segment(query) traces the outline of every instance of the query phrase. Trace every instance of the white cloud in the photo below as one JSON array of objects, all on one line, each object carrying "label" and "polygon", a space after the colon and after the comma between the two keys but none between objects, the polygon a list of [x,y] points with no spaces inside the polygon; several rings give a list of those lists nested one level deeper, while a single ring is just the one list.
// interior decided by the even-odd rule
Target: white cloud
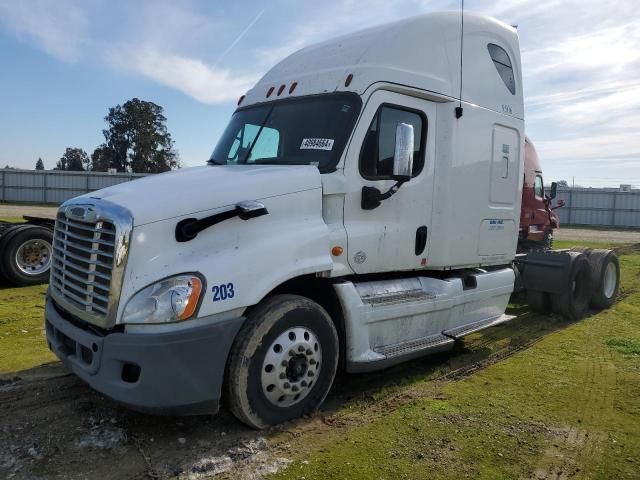
[{"label": "white cloud", "polygon": [[[364,3],[359,0],[308,2],[297,0],[279,0],[249,5],[243,1],[214,3],[203,0],[157,0],[146,2],[119,0],[95,0],[91,2],[76,0],[0,0],[0,27],[64,62],[93,61],[115,70],[141,76],[208,104],[235,101],[273,64],[305,45],[359,29],[428,11],[460,8],[460,0],[374,0]],[[509,24],[518,24],[523,60],[527,131],[536,144],[546,171],[558,176],[574,171],[597,181],[597,169],[603,166],[612,171],[639,171],[640,141],[635,129],[640,122],[640,21],[637,14],[637,0],[608,0],[606,6],[595,0],[469,0],[464,2],[468,10],[493,15]]]},{"label": "white cloud", "polygon": [[217,103],[235,100],[256,82],[256,77],[251,75],[238,75],[229,69],[215,68],[196,58],[188,57],[157,51],[151,48],[137,49],[119,48],[111,52],[110,57],[112,64],[126,70],[141,74],[160,84],[174,88],[204,103]]},{"label": "white cloud", "polygon": [[0,4],[0,20],[8,30],[12,31],[18,36],[33,41],[47,53],[60,60],[70,63],[78,61],[81,55],[82,48],[87,44],[89,21],[83,10],[78,3],[70,0],[50,1],[44,0],[18,1],[2,0]]}]

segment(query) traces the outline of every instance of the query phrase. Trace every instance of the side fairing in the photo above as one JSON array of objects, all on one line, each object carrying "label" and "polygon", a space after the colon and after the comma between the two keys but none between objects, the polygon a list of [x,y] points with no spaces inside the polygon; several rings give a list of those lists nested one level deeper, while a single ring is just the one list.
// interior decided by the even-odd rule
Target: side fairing
[{"label": "side fairing", "polygon": [[[146,286],[162,278],[186,272],[199,272],[206,280],[206,288],[198,314],[199,317],[244,308],[257,303],[272,289],[286,280],[301,275],[331,270],[332,262],[329,252],[329,230],[322,218],[322,189],[318,188],[261,199],[269,213],[246,221],[238,218],[228,220],[202,231],[194,240],[182,243],[176,241],[174,233],[176,223],[186,217],[178,217],[134,228],[131,239],[131,249],[125,275],[118,320],[130,296]],[[220,212],[229,208],[224,207],[199,213],[198,218]]]}]

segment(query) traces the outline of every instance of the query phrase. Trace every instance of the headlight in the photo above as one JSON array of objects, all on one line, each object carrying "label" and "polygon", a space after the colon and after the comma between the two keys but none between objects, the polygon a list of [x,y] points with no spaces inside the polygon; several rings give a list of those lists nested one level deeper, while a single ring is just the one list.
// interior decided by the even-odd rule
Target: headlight
[{"label": "headlight", "polygon": [[156,282],[136,293],[128,302],[125,308],[122,319],[123,323],[134,324],[153,324],[174,322],[189,319],[195,312],[202,289],[202,281],[194,275],[179,275]]}]

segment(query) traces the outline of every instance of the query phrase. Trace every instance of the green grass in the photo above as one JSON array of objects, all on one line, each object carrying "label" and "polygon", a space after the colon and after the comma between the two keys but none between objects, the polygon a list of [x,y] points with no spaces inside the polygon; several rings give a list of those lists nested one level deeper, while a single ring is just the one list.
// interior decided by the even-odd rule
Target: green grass
[{"label": "green grass", "polygon": [[[587,247],[595,249],[604,249],[613,248],[621,244],[619,244],[608,242],[579,241],[579,246],[583,247]],[[575,247],[577,243],[576,241],[566,240],[553,240],[553,249],[565,249]]]},{"label": "green grass", "polygon": [[[362,394],[326,413],[335,421],[330,428],[297,432],[292,441],[287,433],[279,434],[293,445],[286,453],[294,462],[272,478],[281,479],[406,479],[454,479],[465,478],[494,479],[529,478],[537,474],[555,478],[636,479],[640,470],[640,279],[640,253],[631,253],[621,256],[622,287],[620,300],[610,309],[573,323],[532,315],[519,305],[511,310],[520,316],[515,321],[467,337],[454,355],[414,362],[408,367],[376,374],[348,377],[347,382],[362,385]],[[0,289],[0,373],[16,372],[56,359],[46,348],[43,325],[45,285],[32,287]],[[540,340],[523,351],[457,381],[437,381],[441,372],[466,366],[506,347],[522,345],[533,337]],[[382,378],[385,386],[371,387],[376,378]],[[550,475],[561,470],[563,475]]]},{"label": "green grass", "polygon": [[[514,320],[510,327],[502,326],[469,337],[464,343],[474,344],[504,328],[504,345],[515,341],[519,330],[537,323],[548,330],[534,346],[459,381],[437,382],[431,374],[416,378],[399,388],[383,390],[371,401],[352,401],[332,414],[344,428],[313,435],[303,433],[295,438],[294,462],[270,479],[449,479],[472,478],[484,479],[543,478],[636,479],[640,477],[640,263],[640,253],[621,257],[622,283],[621,299],[610,309],[573,323],[557,320],[554,328],[547,317],[529,316],[526,321]],[[403,402],[390,401],[384,409],[384,396],[405,398]]]},{"label": "green grass", "polygon": [[623,338],[611,338],[606,342],[609,347],[626,355],[631,355],[640,356],[640,341],[627,339]]},{"label": "green grass", "polygon": [[47,348],[44,330],[44,304],[46,285],[40,285],[29,287],[16,288],[10,287],[0,287],[0,373],[15,372],[55,360],[55,356]]},{"label": "green grass", "polygon": [[0,217],[0,222],[20,223],[24,223],[26,221],[21,217]]}]

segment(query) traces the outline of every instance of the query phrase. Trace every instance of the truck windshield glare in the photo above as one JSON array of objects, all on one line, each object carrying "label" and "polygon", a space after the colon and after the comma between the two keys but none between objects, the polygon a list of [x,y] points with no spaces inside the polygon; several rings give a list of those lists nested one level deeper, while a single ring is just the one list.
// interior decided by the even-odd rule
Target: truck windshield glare
[{"label": "truck windshield glare", "polygon": [[341,154],[359,113],[361,105],[359,97],[354,94],[332,94],[303,98],[290,99],[245,108],[236,111],[218,143],[208,163],[220,165],[245,164],[307,165],[316,165],[322,173],[334,171]]}]

